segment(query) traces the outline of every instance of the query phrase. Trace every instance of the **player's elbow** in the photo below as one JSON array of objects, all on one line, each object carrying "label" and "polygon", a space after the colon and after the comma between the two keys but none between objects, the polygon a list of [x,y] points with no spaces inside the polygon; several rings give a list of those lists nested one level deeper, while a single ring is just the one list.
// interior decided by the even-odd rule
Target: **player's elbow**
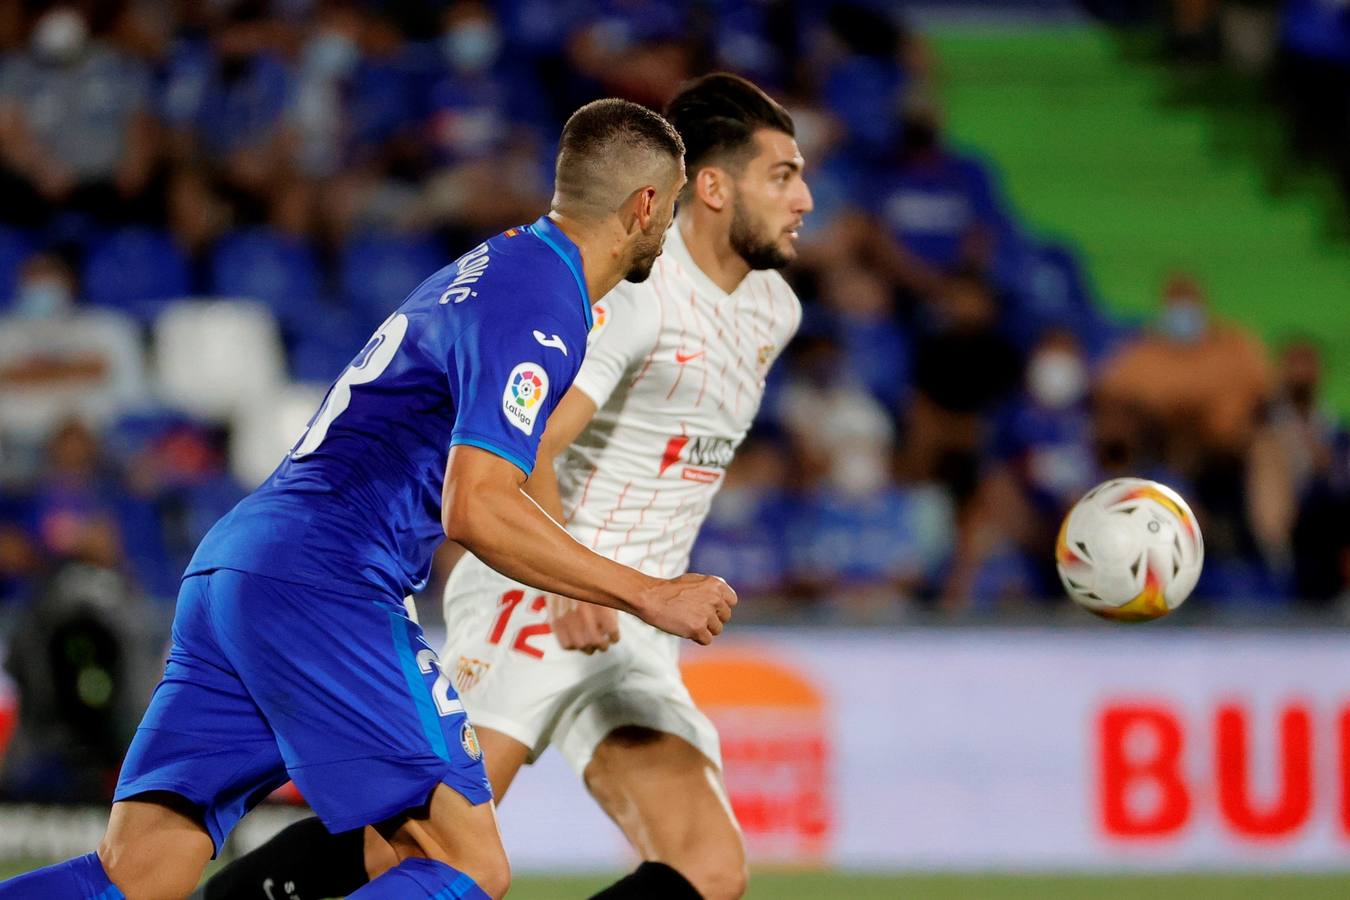
[{"label": "player's elbow", "polygon": [[470,551],[474,552],[486,534],[496,531],[495,521],[501,508],[501,499],[494,500],[495,492],[491,485],[481,483],[474,485],[464,485],[446,492],[443,498],[442,511],[442,525],[447,538],[460,544]]},{"label": "player's elbow", "polygon": [[471,491],[461,490],[449,492],[443,497],[442,510],[442,525],[447,538],[469,548],[476,539],[476,528],[480,515],[480,504],[475,502]]}]

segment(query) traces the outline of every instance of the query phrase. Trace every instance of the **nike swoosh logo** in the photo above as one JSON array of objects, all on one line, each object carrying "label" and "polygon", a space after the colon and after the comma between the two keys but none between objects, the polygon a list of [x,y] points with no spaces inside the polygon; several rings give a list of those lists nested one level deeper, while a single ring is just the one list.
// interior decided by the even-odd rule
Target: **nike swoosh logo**
[{"label": "nike swoosh logo", "polygon": [[558,349],[567,357],[568,351],[564,342],[560,336],[556,334],[549,336],[538,330],[534,330],[533,335],[536,341],[543,346]]},{"label": "nike swoosh logo", "polygon": [[704,355],[704,351],[698,351],[691,353],[687,353],[677,350],[675,354],[675,361],[682,365],[687,363]]}]

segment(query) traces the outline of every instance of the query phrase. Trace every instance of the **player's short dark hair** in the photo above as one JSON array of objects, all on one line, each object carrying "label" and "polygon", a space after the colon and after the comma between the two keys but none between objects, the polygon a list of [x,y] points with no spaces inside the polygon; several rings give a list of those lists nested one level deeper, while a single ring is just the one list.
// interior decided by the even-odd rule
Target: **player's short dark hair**
[{"label": "player's short dark hair", "polygon": [[769,128],[795,137],[795,128],[791,117],[784,107],[747,79],[728,73],[713,73],[687,82],[667,106],[665,115],[684,141],[686,170],[691,176],[701,166],[714,162],[722,162],[737,166],[743,164],[753,153],[755,131]]},{"label": "player's short dark hair", "polygon": [[683,156],[685,147],[679,134],[666,119],[644,106],[618,98],[607,98],[585,104],[573,113],[564,126],[561,139],[560,154],[590,155],[606,149],[616,142],[665,154],[677,159]]},{"label": "player's short dark hair", "polygon": [[[635,178],[642,178],[651,172],[654,163],[666,163],[671,170],[678,170],[685,151],[680,135],[662,116],[645,107],[622,99],[608,98],[587,103],[571,115],[563,129],[556,165],[555,189],[558,203],[571,205],[582,214],[602,212],[612,203],[615,187]],[[619,196],[627,196],[629,190],[623,190]]]}]

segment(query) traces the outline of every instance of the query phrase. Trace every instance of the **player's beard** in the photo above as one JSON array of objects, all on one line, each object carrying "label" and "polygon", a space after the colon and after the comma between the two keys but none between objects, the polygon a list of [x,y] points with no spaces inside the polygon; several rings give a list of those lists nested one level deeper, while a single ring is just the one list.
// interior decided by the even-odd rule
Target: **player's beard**
[{"label": "player's beard", "polygon": [[795,253],[784,251],[779,245],[777,238],[782,236],[768,237],[764,234],[768,229],[753,217],[737,197],[734,201],[729,236],[730,245],[752,270],[766,270],[783,268],[795,259]]},{"label": "player's beard", "polygon": [[645,234],[634,244],[634,259],[623,280],[634,283],[641,283],[647,280],[651,272],[657,257],[661,254],[665,235],[665,227],[653,230],[651,234]]}]

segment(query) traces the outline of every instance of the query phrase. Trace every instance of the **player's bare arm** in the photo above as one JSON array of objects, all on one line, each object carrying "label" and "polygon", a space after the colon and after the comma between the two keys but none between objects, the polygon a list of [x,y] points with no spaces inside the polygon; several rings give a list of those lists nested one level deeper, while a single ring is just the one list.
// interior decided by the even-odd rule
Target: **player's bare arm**
[{"label": "player's bare arm", "polygon": [[632,613],[657,628],[706,645],[721,632],[736,602],[736,595],[722,579],[710,576],[688,575],[665,582],[614,562],[584,547],[522,490],[525,473],[503,458],[471,446],[462,445],[451,448],[442,493],[442,522],[447,535],[505,576],[548,591]]}]

